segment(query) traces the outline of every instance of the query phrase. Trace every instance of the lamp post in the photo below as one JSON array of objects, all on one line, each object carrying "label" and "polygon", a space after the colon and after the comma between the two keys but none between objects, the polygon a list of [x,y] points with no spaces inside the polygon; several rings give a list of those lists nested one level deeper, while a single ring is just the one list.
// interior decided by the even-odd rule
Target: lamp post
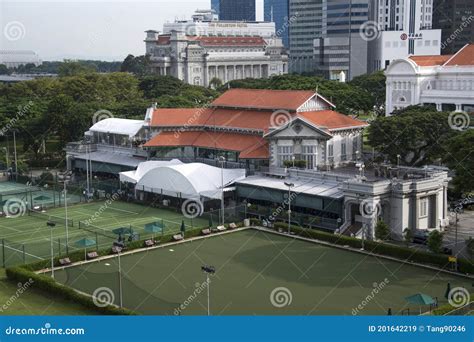
[{"label": "lamp post", "polygon": [[54,258],[53,239],[53,228],[54,228],[56,224],[55,223],[51,221],[47,221],[47,225],[50,229],[50,239],[51,257],[51,269],[52,277],[54,280]]},{"label": "lamp post", "polygon": [[119,296],[120,306],[122,309],[123,305],[123,299],[122,282],[122,277],[121,260],[121,251],[118,252],[118,257],[119,281]]},{"label": "lamp post", "polygon": [[361,250],[365,250],[365,238],[366,224],[364,223],[362,227],[362,235],[361,246]]},{"label": "lamp post", "polygon": [[296,157],[293,155],[291,159],[292,159],[292,167],[295,168],[295,161]]},{"label": "lamp post", "polygon": [[7,174],[8,176],[9,162],[9,157],[8,148],[6,147],[1,148],[5,151],[6,158]]},{"label": "lamp post", "polygon": [[18,181],[18,168],[17,157],[16,140],[16,131],[14,128],[13,132],[14,144],[14,153],[15,171],[15,181]]},{"label": "lamp post", "polygon": [[218,159],[221,164],[221,192],[222,190],[221,199],[221,225],[224,225],[225,221],[224,214],[225,214],[224,203],[224,164],[226,160],[225,157],[221,156]]},{"label": "lamp post", "polygon": [[206,273],[207,294],[207,315],[210,316],[210,278],[209,280],[210,275],[216,274],[215,273],[216,271],[214,266],[203,266],[202,265],[201,270]]},{"label": "lamp post", "polygon": [[66,254],[68,255],[69,238],[68,223],[68,216],[67,197],[67,183],[68,181],[65,177],[64,182],[64,191],[63,189],[64,196],[65,214],[66,235]]},{"label": "lamp post", "polygon": [[400,162],[401,156],[399,153],[397,156],[397,166],[399,169],[400,166]]},{"label": "lamp post", "polygon": [[288,186],[288,235],[292,234],[291,233],[291,188],[295,186],[294,183],[285,182],[284,184],[287,186]]}]

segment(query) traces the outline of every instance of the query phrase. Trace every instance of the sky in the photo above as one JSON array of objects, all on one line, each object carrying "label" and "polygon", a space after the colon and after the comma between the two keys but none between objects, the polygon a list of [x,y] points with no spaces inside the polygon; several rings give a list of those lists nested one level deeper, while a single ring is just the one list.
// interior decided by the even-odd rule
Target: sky
[{"label": "sky", "polygon": [[[210,8],[210,0],[143,0],[139,1],[109,0],[96,1],[90,0],[0,0],[0,50],[32,50],[39,54],[42,60],[61,60],[65,58],[80,59],[123,60],[128,54],[143,55],[145,51],[144,39],[145,35],[144,31],[148,29],[162,30],[163,23],[173,21],[177,18],[182,19],[189,19],[195,10]],[[264,0],[256,0],[260,3]]]}]

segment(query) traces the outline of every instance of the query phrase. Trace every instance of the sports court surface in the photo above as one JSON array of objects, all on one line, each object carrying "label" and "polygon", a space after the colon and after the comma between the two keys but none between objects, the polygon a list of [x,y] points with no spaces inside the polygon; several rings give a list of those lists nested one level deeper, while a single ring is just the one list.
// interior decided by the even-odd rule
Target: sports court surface
[{"label": "sports court surface", "polygon": [[[110,247],[117,237],[111,230],[123,227],[127,228],[131,226],[134,232],[138,234],[141,239],[153,236],[152,234],[144,232],[145,224],[156,222],[163,223],[165,227],[164,234],[179,232],[183,219],[187,230],[208,225],[208,220],[197,218],[193,220],[183,217],[182,212],[160,209],[138,204],[115,201],[107,204],[104,200],[99,202],[83,203],[68,206],[69,238],[69,253],[82,248],[75,245],[78,240],[85,238],[96,240],[96,245],[88,249],[92,250]],[[49,258],[51,254],[51,231],[46,224],[49,219],[57,224],[53,229],[53,247],[55,256],[65,255],[66,249],[66,236],[65,207],[46,209],[45,212],[31,213],[23,206],[18,213],[12,217],[0,217],[0,237],[5,243],[5,263],[6,267],[17,264],[29,263]],[[89,225],[84,224],[85,220],[89,220]],[[2,253],[0,253],[0,259],[4,259]]]},{"label": "sports court surface", "polygon": [[[471,290],[472,280],[418,267],[277,235],[252,229],[231,233],[164,247],[121,257],[123,305],[142,314],[174,315],[205,315],[207,311],[207,287],[202,285],[206,279],[200,268],[204,265],[216,266],[216,274],[210,278],[211,315],[270,315],[281,314],[304,315],[352,315],[353,309],[365,301],[363,308],[358,315],[386,315],[389,307],[395,315],[407,309],[416,314],[420,308],[407,305],[405,298],[420,292],[438,298],[440,306],[447,301],[444,297],[448,281],[452,288],[461,286]],[[118,258],[113,258],[56,271],[56,279],[60,282],[90,294],[102,295],[119,305],[119,285]],[[377,286],[380,290],[371,299],[367,299]],[[381,290],[381,283],[385,284]]]}]

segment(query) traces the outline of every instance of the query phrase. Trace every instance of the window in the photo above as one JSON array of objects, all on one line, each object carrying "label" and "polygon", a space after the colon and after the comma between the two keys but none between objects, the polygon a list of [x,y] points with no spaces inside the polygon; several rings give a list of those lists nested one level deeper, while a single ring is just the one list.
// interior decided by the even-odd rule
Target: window
[{"label": "window", "polygon": [[423,198],[421,199],[420,200],[420,210],[419,215],[420,213],[420,218],[423,218],[428,216],[428,198]]},{"label": "window", "polygon": [[280,167],[284,167],[284,161],[291,160],[293,155],[293,146],[278,146],[278,152],[277,150],[278,158],[278,163]]},{"label": "window", "polygon": [[302,146],[302,159],[306,161],[306,168],[309,169],[314,169],[316,166],[316,146],[315,146],[309,145],[311,146]]},{"label": "window", "polygon": [[347,159],[346,152],[346,143],[347,142],[343,141],[341,143],[341,160],[344,161]]},{"label": "window", "polygon": [[334,148],[332,144],[331,144],[329,145],[328,146],[328,160],[330,163],[334,162]]}]

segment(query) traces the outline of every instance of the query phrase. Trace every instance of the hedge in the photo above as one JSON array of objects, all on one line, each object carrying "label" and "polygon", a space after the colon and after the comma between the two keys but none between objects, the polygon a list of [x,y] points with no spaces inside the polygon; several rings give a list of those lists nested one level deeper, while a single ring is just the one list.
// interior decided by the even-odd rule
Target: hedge
[{"label": "hedge", "polygon": [[32,287],[64,299],[81,305],[87,308],[95,311],[101,314],[108,315],[134,315],[135,313],[130,310],[109,305],[103,307],[99,307],[94,304],[92,297],[81,294],[73,289],[58,283],[48,276],[37,274],[31,271],[21,267],[15,267],[6,269],[6,274],[9,280],[22,283],[30,282]]},{"label": "hedge", "polygon": [[[388,256],[407,261],[431,265],[441,268],[445,268],[449,263],[446,255],[429,253],[424,251],[417,251],[409,248],[367,240],[364,243],[366,249],[372,253]],[[296,226],[291,226],[291,231],[300,236],[323,241],[342,246],[349,246],[353,248],[362,248],[362,241],[356,238],[328,233],[312,229],[306,229]],[[466,274],[474,274],[474,265],[468,260],[458,258],[458,272]],[[275,229],[287,229],[289,225],[279,222],[274,224]]]}]

